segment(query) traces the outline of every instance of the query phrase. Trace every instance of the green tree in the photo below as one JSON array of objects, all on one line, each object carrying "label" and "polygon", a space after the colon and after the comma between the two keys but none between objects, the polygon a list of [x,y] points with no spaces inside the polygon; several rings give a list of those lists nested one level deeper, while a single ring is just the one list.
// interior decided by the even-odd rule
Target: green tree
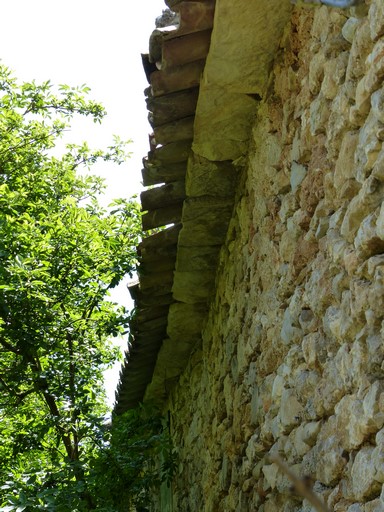
[{"label": "green tree", "polygon": [[87,145],[67,145],[61,157],[55,156],[53,149],[75,115],[91,116],[95,122],[100,122],[106,112],[99,104],[86,99],[89,88],[62,86],[56,91],[49,82],[18,84],[6,67],[0,66],[0,433],[0,509],[6,511],[80,511],[94,509],[96,501],[90,490],[90,462],[105,445],[105,407],[102,372],[117,356],[108,339],[127,330],[128,311],[108,300],[109,291],[135,268],[135,250],[140,234],[140,217],[137,203],[119,199],[107,212],[98,204],[97,197],[103,188],[103,180],[83,171],[99,160],[121,163],[126,158],[125,145],[118,139],[105,151],[91,151]]}]

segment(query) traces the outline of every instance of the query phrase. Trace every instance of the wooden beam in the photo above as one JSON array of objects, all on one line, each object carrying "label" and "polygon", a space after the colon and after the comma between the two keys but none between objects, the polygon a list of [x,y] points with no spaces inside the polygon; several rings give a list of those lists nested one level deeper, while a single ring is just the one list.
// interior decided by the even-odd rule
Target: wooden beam
[{"label": "wooden beam", "polygon": [[174,223],[179,223],[181,220],[183,202],[179,202],[181,203],[167,207],[149,211],[142,216],[142,226],[144,231],[168,225]]},{"label": "wooden beam", "polygon": [[163,183],[167,183],[177,181],[184,181],[186,176],[187,162],[180,162],[172,164],[167,164],[166,166],[150,164],[147,160],[144,160],[144,167],[142,170],[143,185],[146,186]]},{"label": "wooden beam", "polygon": [[214,0],[201,0],[199,1],[185,1],[179,2],[173,6],[173,9],[180,14],[180,24],[178,29],[165,36],[165,39],[176,37],[183,35],[208,29],[213,27],[214,14],[215,4]]},{"label": "wooden beam", "polygon": [[153,248],[164,247],[171,245],[177,244],[179,234],[181,229],[181,224],[176,224],[154,234],[142,240],[138,247],[139,255],[142,250],[149,250]]},{"label": "wooden beam", "polygon": [[141,193],[140,197],[141,199],[142,210],[145,211],[154,210],[160,208],[164,208],[176,204],[178,204],[185,199],[185,182],[180,181],[171,183],[158,187],[147,190]]},{"label": "wooden beam", "polygon": [[205,30],[205,31],[193,33],[169,40],[163,42],[162,51],[161,70],[166,71],[170,71],[174,68],[188,64],[197,61],[205,59],[208,53],[211,39],[211,30]]},{"label": "wooden beam", "polygon": [[164,125],[162,125],[154,128],[154,137],[157,144],[168,144],[174,142],[185,140],[192,140],[193,136],[194,116],[190,116]]},{"label": "wooden beam", "polygon": [[192,140],[182,140],[184,141],[172,142],[163,146],[158,147],[153,151],[148,152],[148,162],[152,164],[159,165],[165,165],[188,161],[187,160],[191,152]]},{"label": "wooden beam", "polygon": [[150,111],[149,118],[152,127],[158,126],[181,119],[188,116],[194,115],[196,109],[199,91],[198,87],[161,96],[155,97],[150,93],[146,100],[147,104],[147,109]]},{"label": "wooden beam", "polygon": [[170,93],[184,90],[199,86],[202,72],[205,64],[205,59],[197,61],[182,66],[171,71],[155,71],[150,75],[151,89],[154,97],[165,95]]}]

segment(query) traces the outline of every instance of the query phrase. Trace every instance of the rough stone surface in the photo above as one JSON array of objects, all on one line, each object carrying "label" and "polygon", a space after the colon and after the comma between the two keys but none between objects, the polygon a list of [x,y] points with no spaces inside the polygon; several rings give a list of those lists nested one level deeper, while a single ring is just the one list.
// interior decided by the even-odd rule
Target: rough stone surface
[{"label": "rough stone surface", "polygon": [[[384,17],[382,0],[367,0],[363,10],[341,10],[320,6],[313,9],[295,7],[283,33],[270,77],[268,93],[260,103],[251,135],[247,164],[238,181],[236,199],[215,277],[215,294],[211,299],[206,323],[194,315],[191,340],[197,346],[180,378],[172,388],[165,407],[171,414],[171,431],[180,461],[172,489],[174,511],[213,511],[308,512],[313,510],[305,500],[292,493],[289,481],[268,458],[270,454],[279,454],[299,477],[305,477],[330,510],[344,512],[371,512],[384,510],[384,341],[384,226],[383,71]],[[214,202],[203,199],[213,218],[228,213],[227,204],[211,213]],[[219,167],[206,167],[208,179],[215,183]],[[183,330],[169,334],[183,345]],[[205,244],[217,247],[224,238],[218,231],[218,238]],[[191,224],[196,216],[193,200],[189,203]],[[181,320],[186,311],[177,308],[173,313]],[[199,181],[190,184],[199,197]],[[193,238],[185,240],[184,247],[196,245]],[[170,346],[166,357],[174,357]],[[204,233],[196,233],[204,243]],[[225,199],[226,181],[222,192]]]},{"label": "rough stone surface", "polygon": [[266,93],[272,62],[291,10],[290,3],[279,0],[243,0],[235,2],[231,0],[218,0],[216,3],[214,27],[211,38],[211,44],[200,88],[200,92],[195,121],[195,136],[193,147],[194,152],[213,161],[236,159],[246,152],[250,136],[252,123],[261,97]]}]

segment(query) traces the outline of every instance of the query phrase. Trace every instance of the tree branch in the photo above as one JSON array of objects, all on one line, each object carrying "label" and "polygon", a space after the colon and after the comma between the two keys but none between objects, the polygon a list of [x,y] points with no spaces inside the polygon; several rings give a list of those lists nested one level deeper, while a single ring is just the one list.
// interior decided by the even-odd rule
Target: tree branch
[{"label": "tree branch", "polygon": [[302,496],[309,501],[318,512],[330,512],[326,506],[311,489],[308,488],[304,481],[296,476],[285,463],[278,455],[270,455],[269,460],[277,465],[280,470],[287,476],[292,483],[296,492]]}]

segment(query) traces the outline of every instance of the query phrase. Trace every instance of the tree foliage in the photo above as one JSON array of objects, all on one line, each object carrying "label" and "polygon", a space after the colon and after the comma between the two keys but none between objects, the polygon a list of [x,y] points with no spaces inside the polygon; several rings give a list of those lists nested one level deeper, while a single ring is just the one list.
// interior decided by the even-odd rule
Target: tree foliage
[{"label": "tree foliage", "polygon": [[98,204],[97,197],[103,187],[102,179],[83,171],[99,160],[121,163],[125,157],[125,145],[118,139],[105,151],[91,151],[87,145],[68,145],[60,158],[52,150],[75,114],[90,116],[99,123],[106,112],[99,104],[87,99],[88,88],[61,86],[57,92],[49,82],[17,84],[7,68],[0,65],[0,434],[0,508],[6,511],[78,511],[95,509],[96,500],[91,491],[91,463],[106,446],[105,408],[102,372],[117,356],[108,339],[126,330],[128,316],[127,311],[108,300],[108,294],[135,265],[135,250],[140,234],[139,209],[134,201],[118,200],[108,212]]},{"label": "tree foliage", "polygon": [[91,465],[93,476],[91,480],[97,502],[97,511],[102,512],[124,512],[128,510],[133,510],[140,512],[151,510],[151,501],[154,491],[158,490],[162,484],[169,486],[176,469],[177,458],[172,446],[167,424],[158,409],[150,404],[145,404],[114,418],[108,440],[103,449],[99,450]]}]

